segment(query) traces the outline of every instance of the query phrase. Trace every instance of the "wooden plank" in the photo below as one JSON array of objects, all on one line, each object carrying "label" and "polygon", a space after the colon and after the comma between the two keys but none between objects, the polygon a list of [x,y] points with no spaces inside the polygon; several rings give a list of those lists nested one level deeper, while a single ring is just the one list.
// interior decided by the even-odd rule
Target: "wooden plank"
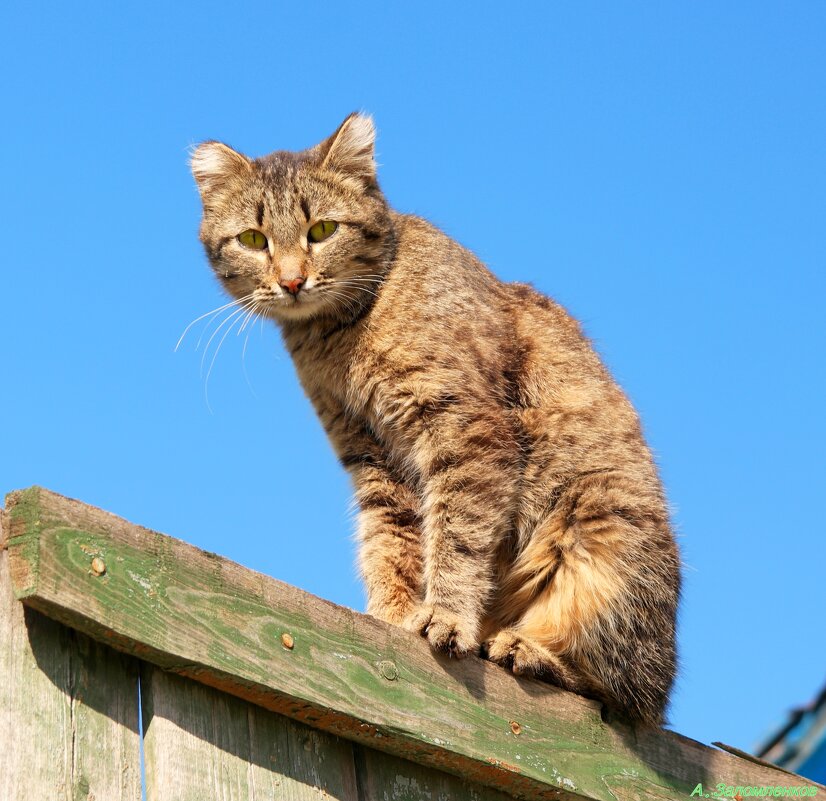
[{"label": "wooden plank", "polygon": [[[517,679],[508,672],[474,657],[458,662],[433,655],[423,640],[397,628],[333,605],[213,555],[39,488],[10,495],[11,536],[9,542],[16,591],[25,603],[129,653],[318,728],[524,798],[684,798],[699,784],[788,785],[788,776],[664,731],[633,731],[617,723],[603,724],[597,704],[537,682]],[[282,634],[290,634],[291,648],[282,644]]]},{"label": "wooden plank", "polygon": [[205,798],[220,798],[240,801],[275,797],[284,801],[315,801],[319,799],[340,799],[344,801],[418,801],[429,798],[445,801],[508,801],[509,795],[367,748],[353,745],[348,741],[337,738],[198,683],[145,664],[141,673],[147,801],[201,801]]},{"label": "wooden plank", "polygon": [[193,681],[144,665],[141,675],[141,685],[144,731],[147,801],[198,801],[215,798],[237,801],[278,798],[287,801],[314,801],[318,799],[359,801],[351,743],[295,722]]},{"label": "wooden plank", "polygon": [[359,801],[421,801],[426,798],[442,801],[508,801],[511,797],[491,788],[464,780],[455,776],[423,767],[409,761],[362,746],[355,745],[355,760],[360,794]]},{"label": "wooden plank", "polygon": [[141,788],[137,692],[137,667],[135,661],[25,607],[14,599],[9,575],[8,552],[0,549],[0,756],[0,794],[5,801],[29,801],[43,799],[96,799],[141,801]]}]

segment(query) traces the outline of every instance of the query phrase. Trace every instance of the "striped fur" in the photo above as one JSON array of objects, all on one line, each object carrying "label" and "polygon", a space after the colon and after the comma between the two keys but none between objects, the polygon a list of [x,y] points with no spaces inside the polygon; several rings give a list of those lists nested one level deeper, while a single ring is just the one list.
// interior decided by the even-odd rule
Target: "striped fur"
[{"label": "striped fur", "polygon": [[[649,724],[661,724],[675,672],[675,619],[680,585],[679,562],[662,488],[634,409],[607,372],[577,324],[559,305],[526,285],[501,283],[468,251],[422,219],[392,211],[376,183],[372,121],[352,114],[328,141],[300,153],[278,152],[253,161],[214,141],[198,147],[192,164],[204,204],[201,237],[213,267],[226,289],[278,323],[300,379],[354,485],[359,508],[360,563],[372,615],[422,633],[434,648],[458,656],[479,651],[517,673],[534,675],[598,699],[628,717]],[[264,252],[245,249],[234,237],[250,227],[262,231],[269,242]],[[307,241],[309,226],[322,219],[339,223],[335,235],[315,245]],[[286,269],[306,282],[295,297],[280,287],[278,278]]]}]

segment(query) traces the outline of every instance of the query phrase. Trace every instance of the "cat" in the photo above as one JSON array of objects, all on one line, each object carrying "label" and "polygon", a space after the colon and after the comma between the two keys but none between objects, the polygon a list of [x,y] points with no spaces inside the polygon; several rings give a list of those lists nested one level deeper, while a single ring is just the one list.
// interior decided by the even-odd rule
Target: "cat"
[{"label": "cat", "polygon": [[608,373],[578,324],[558,304],[526,284],[501,282],[469,251],[421,218],[392,211],[378,184],[374,154],[375,130],[370,116],[354,113],[324,142],[301,152],[278,151],[254,160],[214,140],[198,145],[190,163],[204,205],[200,237],[218,280],[241,308],[276,321],[301,382],[354,485],[358,507],[359,562],[367,592],[367,613],[425,636],[433,649],[458,657],[477,652],[517,674],[533,676],[597,699],[631,721],[660,726],[675,673],[675,622],[680,590],[679,559],[661,483],[633,407]]}]

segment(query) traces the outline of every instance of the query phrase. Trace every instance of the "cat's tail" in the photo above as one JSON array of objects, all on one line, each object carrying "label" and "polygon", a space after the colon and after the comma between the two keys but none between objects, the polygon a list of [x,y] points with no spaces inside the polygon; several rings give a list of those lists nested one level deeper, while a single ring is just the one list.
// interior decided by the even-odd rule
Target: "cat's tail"
[{"label": "cat's tail", "polygon": [[513,623],[487,640],[482,647],[489,659],[512,668],[515,673],[533,674],[572,691],[601,700],[610,708],[639,723],[661,726],[676,671],[675,627],[680,588],[679,558],[664,508],[656,494],[640,503],[640,494],[615,474],[589,477],[554,509],[554,514],[539,526],[509,572],[501,598],[505,615]]}]

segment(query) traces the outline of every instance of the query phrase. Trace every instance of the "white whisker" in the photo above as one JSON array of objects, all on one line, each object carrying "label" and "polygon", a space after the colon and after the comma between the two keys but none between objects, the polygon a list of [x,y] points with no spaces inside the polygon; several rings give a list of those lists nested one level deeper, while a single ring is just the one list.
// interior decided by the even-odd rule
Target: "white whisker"
[{"label": "white whisker", "polygon": [[[218,343],[209,366],[205,381],[205,399],[208,407],[211,412],[211,407],[209,403],[208,392],[208,386],[211,373],[221,347],[229,334],[235,326],[238,323],[243,319],[241,315],[248,310],[248,306],[237,310],[220,325],[222,326],[231,319],[235,318],[226,330]],[[204,350],[204,357],[208,351],[209,342]],[[220,328],[212,335],[214,336]]]},{"label": "white whisker", "polygon": [[[214,323],[217,318],[214,316],[208,320],[203,329],[196,344],[196,350],[200,349],[204,337],[210,332],[210,328]],[[247,299],[238,301],[237,305],[245,305],[249,300],[249,296]],[[218,325],[219,329],[223,323]],[[206,348],[208,350],[208,343]]]},{"label": "white whisker", "polygon": [[234,310],[215,328],[205,346],[202,356],[200,368],[202,375],[204,365],[211,343],[224,326],[232,320],[236,319],[246,311],[246,306],[244,306],[239,309]]},{"label": "white whisker", "polygon": [[[325,299],[333,298],[347,307],[348,311],[354,314],[358,312],[358,308],[355,304],[354,299],[349,296],[345,293],[333,288],[329,287],[324,290]],[[335,305],[333,302],[329,305]]]},{"label": "white whisker", "polygon": [[343,289],[349,289],[353,290],[357,292],[365,292],[370,294],[375,297],[378,297],[378,293],[366,286],[351,285],[349,282],[350,280],[349,278],[348,280],[337,282],[337,285]]},{"label": "white whisker", "polygon": [[254,326],[255,319],[257,315],[259,310],[264,304],[258,300],[257,302],[253,304],[251,311],[245,319],[237,333],[240,335],[247,327],[251,322]]},{"label": "white whisker", "polygon": [[[254,397],[258,398],[257,394],[254,389],[249,378],[245,363],[245,356],[248,342],[251,331],[247,331],[242,351],[242,370],[246,383]],[[255,317],[257,316],[259,307],[263,304],[257,303],[253,308],[251,314],[246,317],[239,330],[238,335],[245,329],[251,321],[254,327]]]},{"label": "white whisker", "polygon": [[193,325],[208,316],[214,316],[224,310],[241,303],[252,297],[252,294],[251,294],[243,298],[225,304],[211,311],[205,313],[196,318],[186,326],[175,346],[174,351],[177,351],[186,335]]}]

